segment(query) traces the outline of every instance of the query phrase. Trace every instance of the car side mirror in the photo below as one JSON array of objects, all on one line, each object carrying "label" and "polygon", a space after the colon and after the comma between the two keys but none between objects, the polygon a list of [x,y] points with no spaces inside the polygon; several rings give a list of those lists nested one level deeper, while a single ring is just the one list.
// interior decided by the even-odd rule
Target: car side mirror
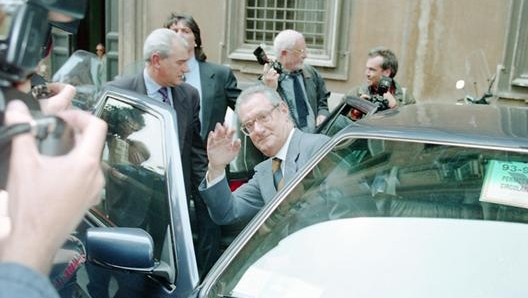
[{"label": "car side mirror", "polygon": [[86,245],[88,260],[104,266],[129,270],[150,272],[154,269],[155,263],[153,255],[154,247],[153,241],[150,235],[144,230],[137,228],[90,228],[87,230]]},{"label": "car side mirror", "polygon": [[103,267],[115,270],[122,270],[155,275],[171,280],[174,274],[168,265],[163,262],[156,262],[154,258],[154,245],[152,237],[147,232],[140,228],[108,227],[88,228],[86,236],[86,252],[88,261],[92,262]]}]

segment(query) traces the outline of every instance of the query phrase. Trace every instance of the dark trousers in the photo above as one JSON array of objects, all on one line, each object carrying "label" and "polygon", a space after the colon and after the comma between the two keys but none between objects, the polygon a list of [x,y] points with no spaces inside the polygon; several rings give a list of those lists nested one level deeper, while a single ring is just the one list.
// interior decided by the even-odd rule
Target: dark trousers
[{"label": "dark trousers", "polygon": [[220,256],[221,252],[220,244],[221,236],[221,227],[213,222],[209,214],[206,204],[200,196],[193,196],[195,216],[195,226],[194,231],[197,232],[197,237],[195,247],[198,269],[200,274],[200,278],[203,279]]}]

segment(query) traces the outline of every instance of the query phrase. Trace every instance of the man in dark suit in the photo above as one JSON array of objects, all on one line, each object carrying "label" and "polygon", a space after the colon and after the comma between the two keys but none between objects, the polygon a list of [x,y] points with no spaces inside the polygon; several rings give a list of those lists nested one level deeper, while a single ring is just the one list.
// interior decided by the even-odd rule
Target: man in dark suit
[{"label": "man in dark suit", "polygon": [[236,99],[241,91],[237,86],[237,80],[232,71],[229,67],[205,61],[207,57],[204,52],[202,46],[202,41],[199,26],[192,16],[178,13],[172,13],[165,22],[164,27],[171,29],[187,40],[188,44],[195,47],[189,48],[190,57],[187,63],[190,71],[185,74],[186,82],[199,90],[201,101],[201,121],[202,125],[201,134],[205,141],[209,132],[214,130],[216,123],[223,123],[226,111],[228,107],[234,109]]},{"label": "man in dark suit", "polygon": [[225,125],[218,124],[213,132],[208,136],[207,151],[209,162],[207,174],[199,189],[214,221],[219,224],[229,224],[250,219],[268,202],[274,197],[278,190],[294,176],[323,144],[329,140],[328,136],[303,132],[295,127],[289,113],[288,107],[275,90],[263,85],[257,85],[244,90],[237,100],[236,111],[241,123],[241,130],[250,137],[254,145],[268,158],[256,166],[254,177],[233,192],[229,189],[225,175],[224,168],[238,153],[241,143],[239,139],[232,141],[236,130]]},{"label": "man in dark suit", "polygon": [[[226,66],[208,62],[206,61],[207,57],[203,51],[201,35],[199,26],[192,16],[186,14],[172,13],[163,26],[174,31],[184,38],[191,47],[189,47],[189,59],[187,63],[189,70],[185,75],[186,82],[196,88],[200,95],[200,105],[201,109],[200,118],[202,126],[201,131],[201,136],[205,142],[209,132],[214,130],[216,123],[224,123],[226,112],[228,107],[234,110],[236,99],[241,91],[237,86],[237,81],[231,69]],[[204,201],[195,201],[196,215],[202,217],[204,224],[199,227],[200,233],[208,236],[201,239],[207,242],[203,245],[208,247],[207,254],[203,256],[199,256],[203,261],[200,267],[202,272],[207,272],[220,256],[221,248],[221,228],[211,220]],[[208,219],[211,222],[205,223]]]},{"label": "man in dark suit", "polygon": [[[185,186],[188,199],[199,200],[198,185],[203,178],[207,167],[207,158],[204,143],[200,135],[200,122],[199,118],[200,104],[198,90],[183,81],[184,75],[188,70],[187,62],[189,58],[188,42],[170,29],[162,28],[153,31],[146,39],[144,43],[143,55],[145,62],[144,70],[133,77],[121,79],[107,83],[108,85],[138,92],[147,95],[152,98],[166,103],[174,108],[177,116],[179,141]],[[202,223],[203,217],[196,216],[198,228]],[[201,238],[207,236],[198,234],[199,242]],[[197,250],[199,255],[202,248],[198,246]]]}]

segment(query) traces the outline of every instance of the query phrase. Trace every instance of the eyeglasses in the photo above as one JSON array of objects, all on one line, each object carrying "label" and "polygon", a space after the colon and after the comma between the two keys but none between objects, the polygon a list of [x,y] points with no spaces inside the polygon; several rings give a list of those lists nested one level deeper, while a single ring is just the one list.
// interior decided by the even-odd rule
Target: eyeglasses
[{"label": "eyeglasses", "polygon": [[305,49],[300,49],[302,50],[296,49],[287,49],[290,51],[296,53],[300,55],[303,55],[307,53],[307,50]]},{"label": "eyeglasses", "polygon": [[248,136],[254,131],[255,123],[256,122],[262,124],[270,122],[272,119],[272,113],[279,105],[280,104],[275,104],[272,109],[263,112],[257,115],[254,119],[247,121],[241,125],[241,126],[240,130],[247,136]]}]

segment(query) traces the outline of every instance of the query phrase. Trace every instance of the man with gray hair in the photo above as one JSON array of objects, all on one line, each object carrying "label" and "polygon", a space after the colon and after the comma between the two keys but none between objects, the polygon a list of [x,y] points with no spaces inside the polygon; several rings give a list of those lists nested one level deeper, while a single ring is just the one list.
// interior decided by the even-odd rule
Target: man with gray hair
[{"label": "man with gray hair", "polygon": [[263,83],[277,91],[286,103],[291,113],[296,127],[307,132],[314,132],[316,126],[322,123],[329,116],[328,103],[328,99],[330,94],[320,73],[313,67],[303,62],[307,56],[307,46],[303,35],[297,31],[288,29],[280,32],[274,39],[274,48],[277,62],[282,66],[282,70],[271,67],[269,63],[265,65],[261,79]]},{"label": "man with gray hair", "polygon": [[200,192],[207,205],[213,220],[219,224],[229,224],[245,222],[252,218],[266,203],[270,201],[279,190],[294,177],[295,173],[304,166],[317,150],[330,139],[327,135],[306,133],[294,127],[287,105],[276,91],[260,83],[244,90],[237,99],[235,110],[240,121],[242,132],[251,139],[256,148],[269,158],[255,166],[255,173],[249,181],[232,192],[230,191],[225,174],[225,168],[241,149],[241,139],[233,140],[235,129],[224,124],[217,123],[214,131],[209,133],[207,144],[207,151],[209,162],[206,178],[200,186]]},{"label": "man with gray hair", "polygon": [[[147,95],[153,99],[165,103],[176,110],[179,141],[185,186],[188,200],[201,200],[197,188],[204,176],[207,168],[207,159],[204,142],[200,135],[200,122],[199,118],[200,108],[200,100],[198,90],[183,81],[184,74],[189,71],[187,64],[189,57],[189,46],[185,39],[172,30],[165,28],[160,28],[153,31],[149,34],[144,43],[143,54],[145,65],[144,70],[132,77],[124,78],[107,83],[108,85],[133,91]],[[199,221],[209,214],[196,216],[198,228],[203,223]],[[207,237],[207,235],[198,235],[198,242],[207,245],[207,241],[200,241],[202,237]],[[197,247],[198,252],[203,248]]]}]

